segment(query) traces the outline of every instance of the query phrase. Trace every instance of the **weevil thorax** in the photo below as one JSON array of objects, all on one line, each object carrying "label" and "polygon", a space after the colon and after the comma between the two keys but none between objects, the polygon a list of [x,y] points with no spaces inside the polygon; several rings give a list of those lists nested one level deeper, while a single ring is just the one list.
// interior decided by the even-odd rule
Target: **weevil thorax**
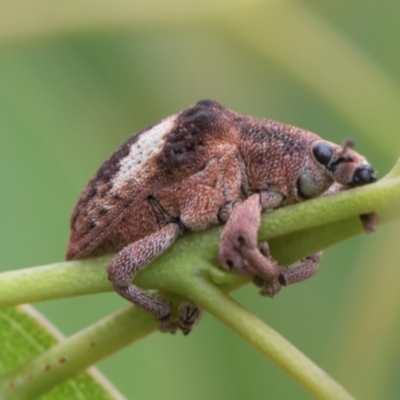
[{"label": "weevil thorax", "polygon": [[244,118],[242,128],[242,142],[240,153],[244,161],[246,181],[244,187],[249,194],[259,191],[275,191],[284,195],[287,203],[293,203],[320,196],[335,182],[348,187],[359,186],[376,180],[375,171],[365,158],[351,149],[353,143],[348,141],[342,146],[323,140],[314,133],[292,126],[269,120],[249,118]]}]

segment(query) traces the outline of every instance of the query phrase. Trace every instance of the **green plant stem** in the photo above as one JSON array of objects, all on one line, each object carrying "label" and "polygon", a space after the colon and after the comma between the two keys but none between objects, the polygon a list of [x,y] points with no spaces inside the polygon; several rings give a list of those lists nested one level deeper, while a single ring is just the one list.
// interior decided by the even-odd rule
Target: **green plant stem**
[{"label": "green plant stem", "polygon": [[353,398],[347,391],[282,336],[219,289],[208,281],[204,280],[200,283],[198,279],[188,290],[192,299],[204,309],[212,314],[234,331],[266,357],[276,364],[319,399],[348,400]]},{"label": "green plant stem", "polygon": [[0,399],[5,400],[29,400],[47,391],[58,384],[122,348],[146,336],[157,329],[155,318],[138,307],[129,307],[104,319],[80,332],[62,341],[32,360],[20,366],[10,373],[0,378]]},{"label": "green plant stem", "polygon": [[[135,341],[147,335],[156,329],[155,319],[149,314],[136,307],[130,307],[97,323],[61,342],[32,360],[22,365],[0,379],[0,392],[5,400],[27,400],[48,390],[82,370]],[[350,395],[335,381],[280,335],[225,294],[201,274],[196,274],[180,286],[180,291],[185,293],[202,308],[214,315],[248,342],[267,358],[275,363],[318,398],[323,399],[353,399]]]},{"label": "green plant stem", "polygon": [[301,203],[288,207],[284,207],[277,210],[272,213],[267,213],[261,224],[260,233],[268,238],[270,238],[321,225],[375,211],[379,213],[400,204],[400,177],[389,179],[384,179],[377,183],[342,192],[331,196],[327,196]]},{"label": "green plant stem", "polygon": [[[264,215],[259,233],[260,240],[269,240],[272,253],[282,265],[287,265],[305,256],[362,232],[361,224],[356,216],[376,210],[380,215],[380,220],[382,224],[400,217],[400,177],[393,177],[374,184],[329,196],[282,208]],[[108,291],[113,289],[107,278],[106,269],[110,256],[94,259],[61,263],[7,272],[0,274],[0,303],[2,307],[59,298]],[[177,276],[196,261],[199,266],[198,254],[205,261],[216,264],[218,248],[218,239],[222,228],[219,227],[179,239],[176,244],[138,275],[136,282],[145,288],[154,288],[162,290],[172,290],[169,285],[173,286]],[[247,280],[214,269],[209,273],[229,291]],[[396,175],[398,165],[390,172],[391,176]]]},{"label": "green plant stem", "polygon": [[6,307],[21,304],[32,303],[54,299],[101,292],[107,291],[112,289],[110,283],[107,279],[105,269],[110,257],[106,257],[89,259],[82,261],[56,263],[37,267],[32,267],[24,269],[4,272],[0,274],[0,307]]},{"label": "green plant stem", "polygon": [[[153,288],[187,297],[222,321],[298,381],[320,399],[352,399],[348,393],[293,346],[261,321],[228,297],[222,290],[232,290],[247,280],[214,268],[218,246],[218,238],[221,228],[217,229],[183,238],[142,272],[135,282],[146,288]],[[381,212],[382,223],[399,217],[400,192],[399,163],[390,173],[387,178],[376,184],[303,203],[268,213],[264,216],[260,234],[261,239],[269,239],[280,261],[289,250],[288,263],[309,254],[312,246],[320,248],[358,232],[362,229],[357,215],[375,211]],[[94,325],[55,346],[31,361],[21,366],[0,380],[0,392],[6,391],[8,399],[23,399],[44,391],[133,341],[141,338],[155,329],[156,325],[152,316],[136,308],[129,308]],[[0,305],[6,305],[108,290],[112,289],[105,272],[109,257],[69,263],[63,263],[0,274]],[[295,241],[300,241],[301,245],[296,246]],[[312,218],[306,217],[311,212]]]}]

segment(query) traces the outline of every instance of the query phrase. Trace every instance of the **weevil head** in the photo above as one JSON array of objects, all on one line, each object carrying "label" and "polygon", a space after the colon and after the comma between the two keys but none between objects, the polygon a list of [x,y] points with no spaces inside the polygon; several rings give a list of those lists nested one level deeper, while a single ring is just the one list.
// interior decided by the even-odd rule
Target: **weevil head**
[{"label": "weevil head", "polygon": [[314,197],[319,195],[325,191],[333,182],[337,182],[348,187],[356,187],[377,181],[376,174],[374,169],[363,156],[353,150],[352,148],[354,144],[351,140],[346,140],[342,147],[328,141],[318,140],[312,144],[310,153],[307,157],[298,181],[298,193],[304,197]]},{"label": "weevil head", "polygon": [[316,161],[326,168],[336,182],[352,187],[359,186],[374,182],[376,181],[376,174],[374,169],[370,163],[364,157],[353,150],[354,142],[351,140],[346,140],[342,146],[327,142],[318,142],[313,145],[312,152]]},{"label": "weevil head", "polygon": [[331,175],[335,182],[352,187],[368,184],[376,181],[376,174],[374,169],[363,156],[353,150],[354,142],[351,140],[346,140],[342,147],[332,143],[321,141],[314,144],[312,150],[313,156],[317,163],[321,164]]}]

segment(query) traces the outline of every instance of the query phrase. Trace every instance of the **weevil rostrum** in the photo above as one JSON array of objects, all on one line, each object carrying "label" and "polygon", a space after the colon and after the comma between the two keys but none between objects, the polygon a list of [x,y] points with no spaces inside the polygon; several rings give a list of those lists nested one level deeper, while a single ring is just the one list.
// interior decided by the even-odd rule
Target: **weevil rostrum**
[{"label": "weevil rostrum", "polygon": [[216,224],[225,223],[220,242],[219,260],[221,268],[235,273],[250,276],[255,284],[261,288],[261,294],[272,297],[284,286],[304,280],[316,272],[322,252],[309,256],[294,267],[282,268],[269,256],[267,243],[257,243],[257,232],[262,212],[320,196],[324,194],[374,182],[376,178],[375,171],[363,156],[352,150],[350,143],[340,146],[322,139],[314,133],[275,121],[242,116],[211,100],[203,100],[178,114],[171,116],[133,136],[109,158],[92,178],[80,196],[71,216],[71,234],[66,256],[70,260],[118,252],[108,265],[108,276],[116,291],[126,299],[152,313],[159,322],[160,330],[172,332],[179,328],[187,334],[201,314],[193,303],[185,303],[179,307],[179,320],[170,321],[171,305],[166,299],[147,292],[131,283],[135,275],[170,246],[177,237],[188,232],[203,230]]}]

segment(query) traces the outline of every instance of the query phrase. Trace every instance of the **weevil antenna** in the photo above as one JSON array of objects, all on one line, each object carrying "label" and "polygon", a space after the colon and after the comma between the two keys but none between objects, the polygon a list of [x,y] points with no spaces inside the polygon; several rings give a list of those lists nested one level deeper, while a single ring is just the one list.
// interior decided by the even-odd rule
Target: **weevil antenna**
[{"label": "weevil antenna", "polygon": [[349,138],[346,138],[342,146],[342,149],[339,155],[341,157],[345,156],[345,155],[348,150],[353,148],[355,144],[355,141],[353,139]]}]

